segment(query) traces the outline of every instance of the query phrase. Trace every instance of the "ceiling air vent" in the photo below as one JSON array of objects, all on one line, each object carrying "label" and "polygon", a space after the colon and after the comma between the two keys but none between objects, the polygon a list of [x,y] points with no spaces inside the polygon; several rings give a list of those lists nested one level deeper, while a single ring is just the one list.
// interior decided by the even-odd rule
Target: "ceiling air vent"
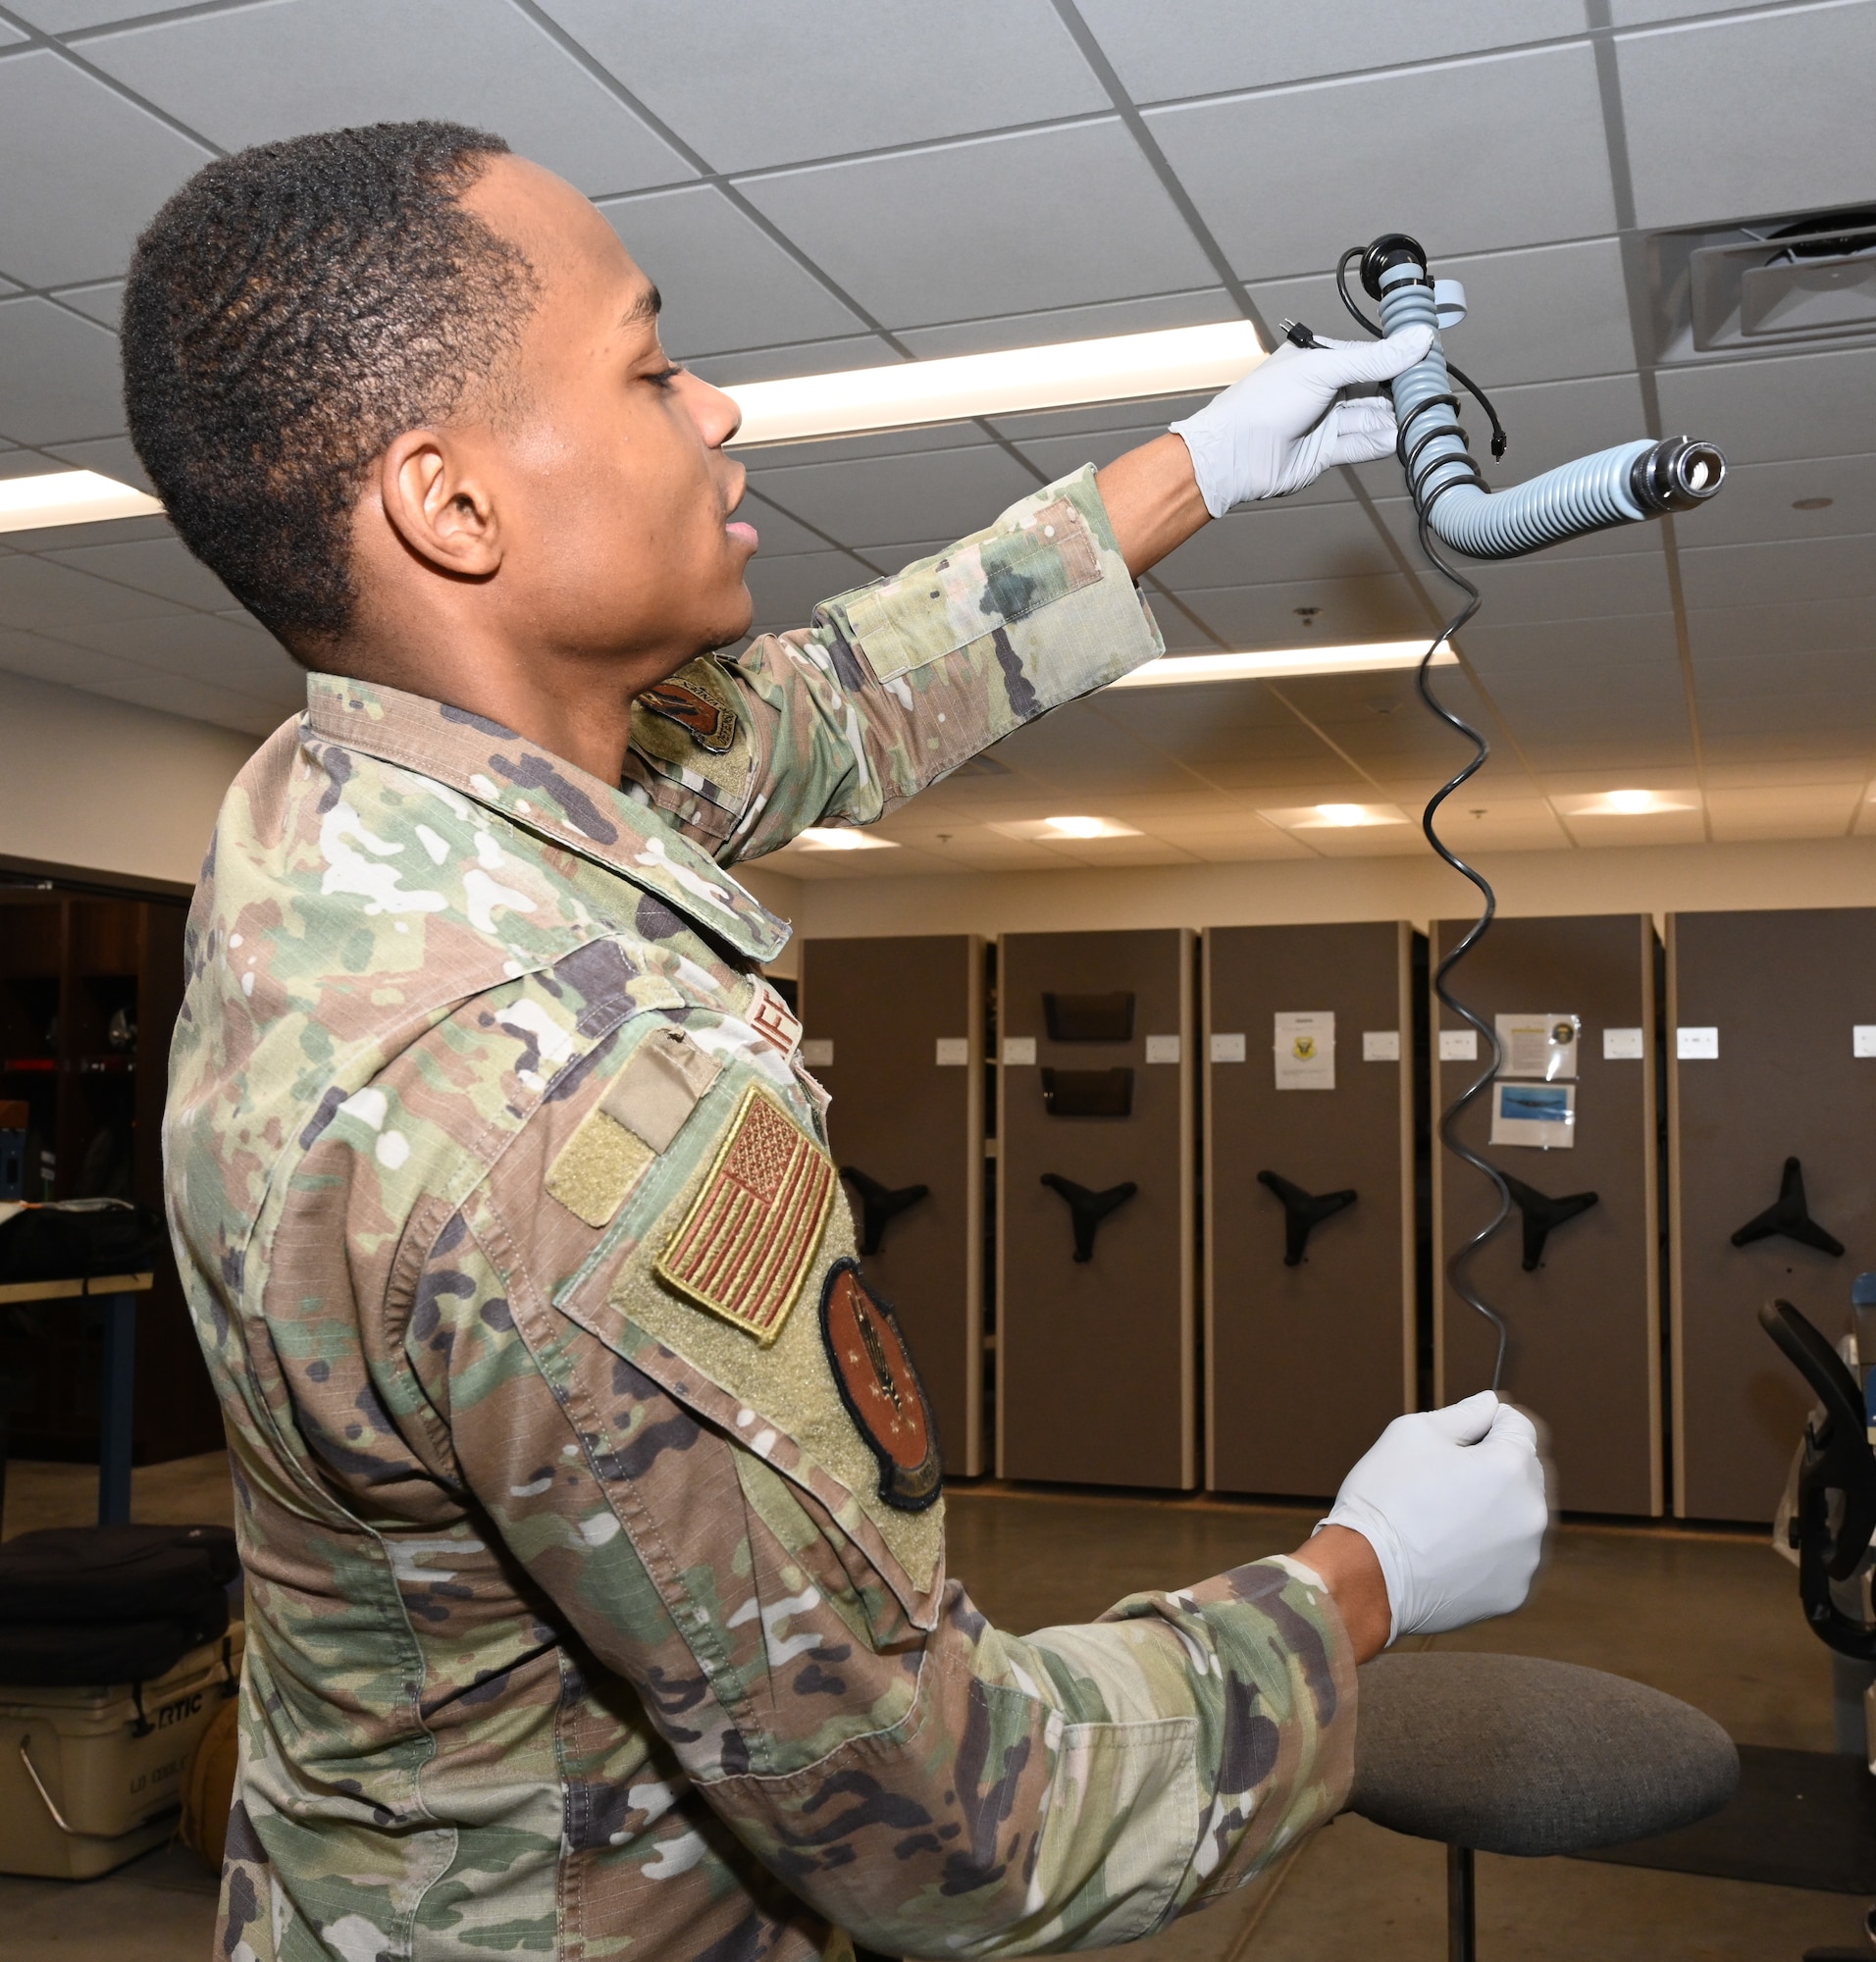
[{"label": "ceiling air vent", "polygon": [[1681,361],[1765,349],[1785,351],[1876,336],[1876,204],[1745,221],[1728,226],[1662,233],[1650,239],[1658,361]]}]

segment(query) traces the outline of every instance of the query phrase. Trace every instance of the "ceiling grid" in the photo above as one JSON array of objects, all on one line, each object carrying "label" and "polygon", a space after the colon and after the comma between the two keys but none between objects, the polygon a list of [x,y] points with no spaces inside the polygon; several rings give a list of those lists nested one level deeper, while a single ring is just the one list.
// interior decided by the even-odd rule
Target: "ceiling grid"
[{"label": "ceiling grid", "polygon": [[[1411,9],[1333,0],[770,0],[726,34],[720,14],[642,0],[227,0],[157,9],[123,0],[0,1],[0,477],[77,464],[139,482],[115,390],[115,286],[138,225],[198,163],[258,138],[384,115],[446,115],[496,129],[589,192],[665,289],[672,353],[725,383],[1238,318],[1338,329],[1331,266],[1341,246],[1396,226],[1416,233],[1473,299],[1453,347],[1506,416],[1516,478],[1643,431],[1711,435],[1734,465],[1727,495],[1680,524],[1606,535],[1479,577],[1486,602],[1439,685],[1496,750],[1465,800],[1478,850],[1867,833],[1876,723],[1876,333],[1824,347],[1662,360],[1654,343],[1652,232],[1733,220],[1747,181],[1808,206],[1876,201],[1876,121],[1854,107],[1876,39],[1876,0],[1423,0]],[[895,852],[788,854],[802,875],[1120,863],[1424,850],[1411,822],[1327,830],[1258,816],[1326,804],[1408,812],[1456,766],[1457,742],[1414,703],[1411,674],[1359,674],[1143,691],[1064,711],[885,821]],[[743,452],[763,547],[751,572],[760,629],[801,623],[814,598],[894,571],[1085,460],[1102,465],[1192,405],[1165,401],[1055,412]],[[0,539],[0,666],[261,734],[292,705],[297,670],[155,519]],[[1422,565],[1397,465],[1383,460],[1219,523],[1144,582],[1173,653],[1427,636],[1452,610]],[[992,830],[1067,810],[1111,816],[1116,836],[1048,842]],[[1623,785],[1660,793],[1648,815],[1618,815],[1595,800]]]}]

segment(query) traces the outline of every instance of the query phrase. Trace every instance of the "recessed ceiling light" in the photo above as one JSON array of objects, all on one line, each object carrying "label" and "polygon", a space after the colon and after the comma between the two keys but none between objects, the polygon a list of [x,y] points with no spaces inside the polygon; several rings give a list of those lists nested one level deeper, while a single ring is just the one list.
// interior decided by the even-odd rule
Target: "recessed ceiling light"
[{"label": "recessed ceiling light", "polygon": [[835,852],[855,852],[897,848],[896,841],[876,837],[865,831],[849,827],[809,827],[797,834],[794,843],[808,850]]},{"label": "recessed ceiling light", "polygon": [[851,371],[731,386],[724,389],[743,411],[737,446],[806,439],[1036,410],[1209,391],[1240,378],[1267,357],[1249,322],[1238,321],[951,357],[910,361]]},{"label": "recessed ceiling light", "polygon": [[1286,830],[1329,828],[1341,829],[1404,824],[1409,821],[1403,811],[1394,804],[1360,804],[1348,802],[1328,802],[1308,806],[1259,810],[1259,815]]},{"label": "recessed ceiling light", "polygon": [[1094,815],[1071,814],[1045,817],[1040,819],[992,823],[988,828],[1002,835],[1026,842],[1065,842],[1141,836],[1138,829],[1116,820]]},{"label": "recessed ceiling light", "polygon": [[[1151,687],[1253,679],[1275,679],[1417,667],[1427,652],[1428,642],[1424,641],[1326,645],[1267,651],[1161,656],[1109,685],[1113,688]],[[1441,645],[1434,658],[1434,666],[1456,664],[1458,657],[1449,645]]]},{"label": "recessed ceiling light", "polygon": [[163,514],[161,501],[119,482],[87,470],[63,471],[0,480],[0,534],[51,527]]},{"label": "recessed ceiling light", "polygon": [[1558,798],[1557,805],[1566,815],[1576,817],[1610,815],[1629,816],[1650,815],[1698,809],[1698,800],[1696,793],[1665,793],[1637,788],[1621,788],[1589,796]]}]

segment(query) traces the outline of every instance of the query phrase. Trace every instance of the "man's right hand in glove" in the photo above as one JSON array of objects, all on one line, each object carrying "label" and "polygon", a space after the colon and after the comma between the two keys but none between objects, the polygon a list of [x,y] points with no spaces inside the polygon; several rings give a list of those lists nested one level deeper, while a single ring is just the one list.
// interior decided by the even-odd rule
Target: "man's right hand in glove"
[{"label": "man's right hand in glove", "polygon": [[1539,1563],[1549,1514],[1537,1431],[1530,1419],[1487,1390],[1444,1409],[1397,1418],[1348,1475],[1317,1536],[1294,1556],[1323,1575],[1362,1658],[1405,1634],[1442,1632],[1512,1611],[1524,1604]]}]

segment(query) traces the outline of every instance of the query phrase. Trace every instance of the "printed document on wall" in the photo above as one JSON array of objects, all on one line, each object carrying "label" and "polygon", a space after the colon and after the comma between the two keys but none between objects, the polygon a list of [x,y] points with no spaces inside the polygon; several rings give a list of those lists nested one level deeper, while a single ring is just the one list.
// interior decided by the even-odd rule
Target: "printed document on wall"
[{"label": "printed document on wall", "polygon": [[1577,1015],[1552,1011],[1543,1013],[1500,1014],[1495,1017],[1495,1029],[1504,1056],[1499,1069],[1501,1076],[1535,1078],[1546,1081],[1573,1080],[1578,1076],[1578,1045],[1582,1019]]},{"label": "printed document on wall", "polygon": [[1277,1090],[1332,1091],[1335,1087],[1335,1018],[1332,1011],[1281,1011],[1275,1013],[1275,1078]]}]

